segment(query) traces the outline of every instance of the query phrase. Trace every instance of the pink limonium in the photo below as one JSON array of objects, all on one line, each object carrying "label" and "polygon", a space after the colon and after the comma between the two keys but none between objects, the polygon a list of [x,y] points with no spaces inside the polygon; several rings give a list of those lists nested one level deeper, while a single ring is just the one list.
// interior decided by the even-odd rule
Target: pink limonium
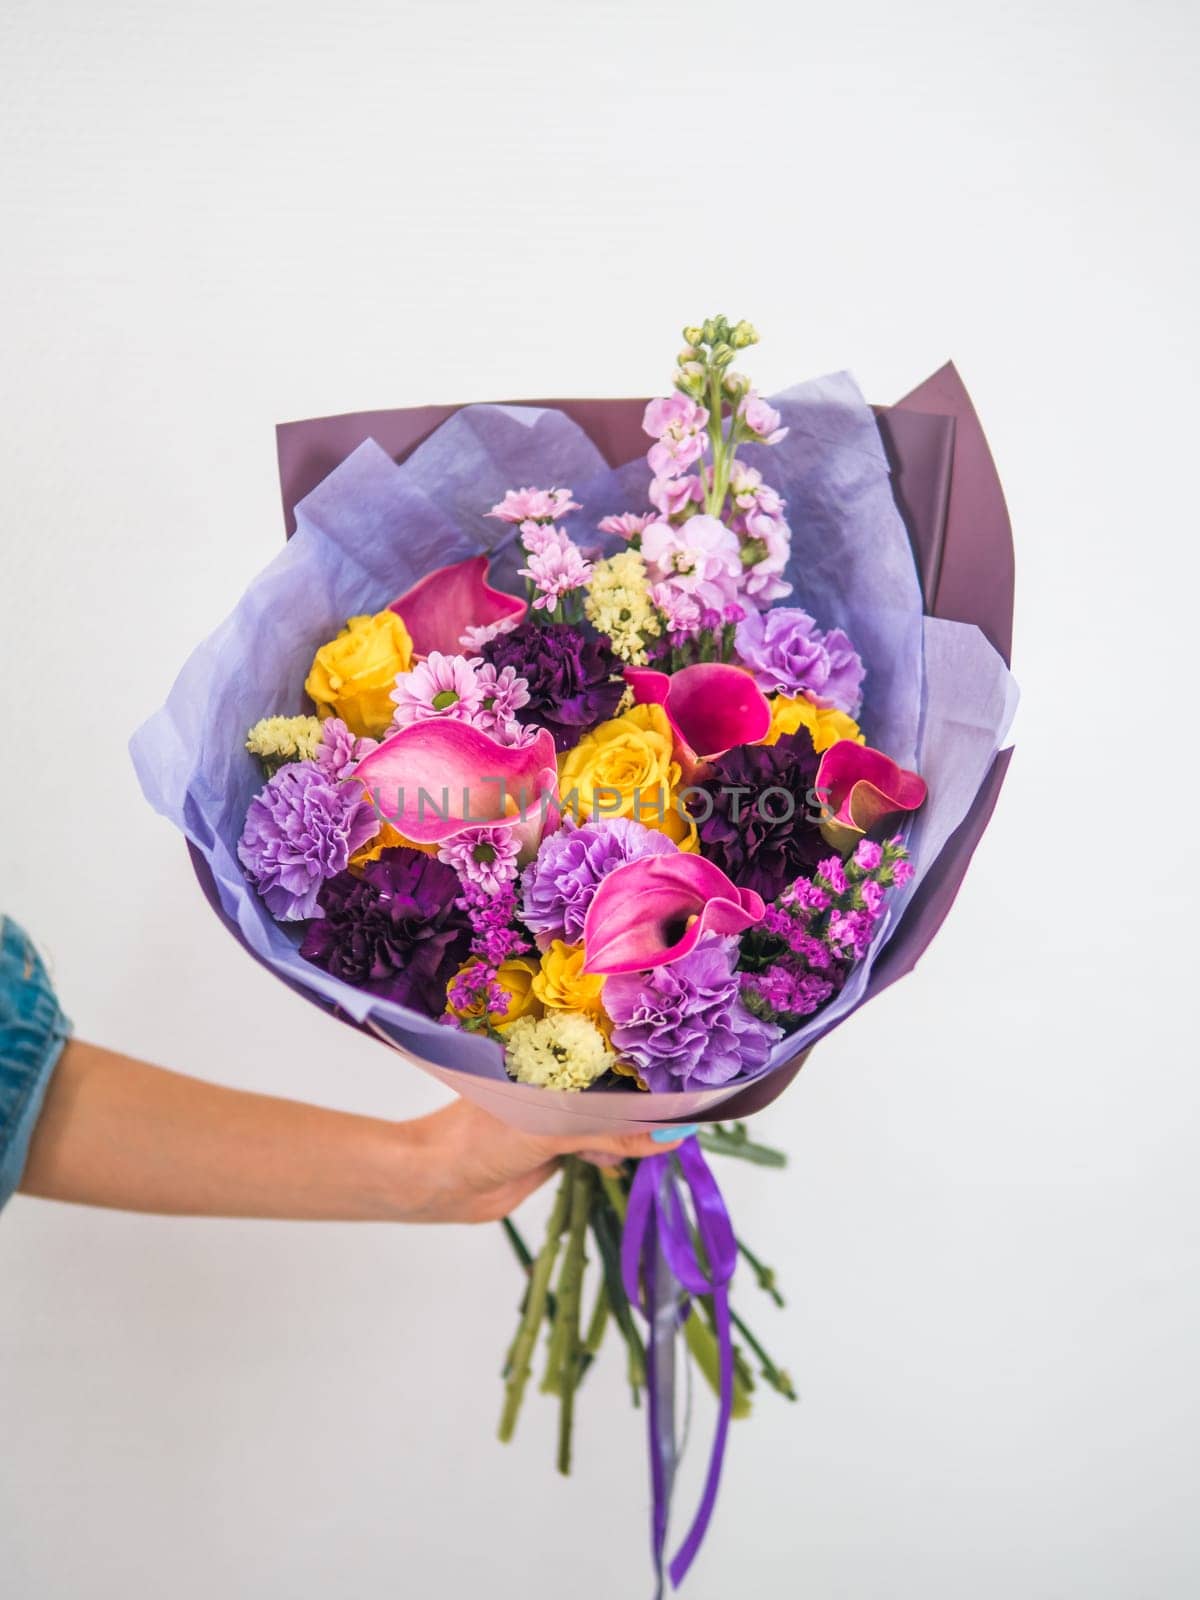
[{"label": "pink limonium", "polygon": [[655,522],[643,533],[642,552],[651,584],[665,582],[696,600],[702,607],[721,611],[737,601],[743,570],[738,539],[734,532],[714,517],[700,513],[678,528],[666,522]]},{"label": "pink limonium", "polygon": [[522,865],[533,857],[544,829],[558,826],[556,752],[551,734],[539,728],[531,742],[507,746],[472,725],[442,716],[416,722],[393,734],[359,764],[354,775],[366,786],[377,810],[407,838],[418,844],[441,844],[468,829],[487,825],[512,829],[518,842],[518,862]]},{"label": "pink limonium", "polygon": [[528,487],[509,491],[486,515],[511,524],[550,522],[580,507],[572,498],[571,490],[563,488],[540,489]]},{"label": "pink limonium", "polygon": [[790,429],[781,426],[781,415],[754,391],[750,390],[741,401],[738,410],[739,419],[745,428],[753,435],[757,442],[773,445],[781,441]]},{"label": "pink limonium", "polygon": [[434,570],[392,603],[389,609],[399,615],[412,639],[414,655],[419,659],[437,650],[450,655],[460,649],[463,636],[468,629],[485,629],[498,625],[515,626],[527,612],[524,600],[491,587],[487,582],[488,555],[482,554],[451,565]]},{"label": "pink limonium", "polygon": [[642,971],[666,965],[690,953],[705,934],[738,935],[764,918],[765,902],[752,890],[739,888],[713,863],[695,854],[645,856],[615,869],[602,880],[587,911],[584,926],[584,971],[604,975]]},{"label": "pink limonium", "polygon": [[628,541],[640,536],[648,525],[657,520],[657,514],[653,512],[647,513],[637,513],[628,512],[617,515],[606,516],[598,524],[598,530],[603,533],[618,536]]},{"label": "pink limonium", "polygon": [[648,450],[648,461],[655,478],[677,477],[698,461],[708,448],[707,426],[709,418],[707,410],[686,394],[677,392],[669,396],[651,400],[646,407],[643,420],[643,430],[657,442]]},{"label": "pink limonium", "polygon": [[482,705],[482,694],[474,663],[461,655],[447,655],[435,650],[409,672],[400,674],[390,697],[396,706],[392,727],[399,729],[427,719],[450,718],[468,722],[474,720]]},{"label": "pink limonium", "polygon": [[919,774],[903,768],[882,752],[848,740],[838,740],[822,754],[814,786],[822,802],[823,814],[820,830],[826,841],[845,855],[855,848],[866,833],[890,816],[915,811],[925,802],[927,786]]},{"label": "pink limonium", "polygon": [[748,671],[735,665],[712,662],[693,664],[671,674],[647,668],[628,668],[624,674],[638,704],[655,703],[663,707],[675,737],[675,756],[686,783],[692,783],[708,763],[735,746],[759,743],[771,727],[771,706]]},{"label": "pink limonium", "polygon": [[571,539],[559,529],[547,529],[545,533],[554,535],[539,541],[540,548],[529,556],[528,564],[520,570],[521,575],[529,579],[538,592],[533,604],[535,609],[553,610],[565,596],[587,585],[594,569]]}]

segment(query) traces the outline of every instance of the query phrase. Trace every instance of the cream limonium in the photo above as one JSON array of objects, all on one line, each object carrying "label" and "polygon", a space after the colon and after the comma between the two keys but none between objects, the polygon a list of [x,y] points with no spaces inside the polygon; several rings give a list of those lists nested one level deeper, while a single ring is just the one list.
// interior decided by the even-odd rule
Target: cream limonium
[{"label": "cream limonium", "polygon": [[639,552],[627,548],[594,566],[585,601],[585,614],[596,629],[608,637],[615,654],[628,665],[641,666],[647,663],[646,642],[661,634],[661,619],[649,596],[646,566]]},{"label": "cream limonium", "polygon": [[538,1019],[521,1018],[506,1032],[506,1071],[518,1082],[548,1089],[574,1091],[588,1088],[614,1066],[616,1058],[596,1024],[582,1013],[571,1011],[558,1011]]}]

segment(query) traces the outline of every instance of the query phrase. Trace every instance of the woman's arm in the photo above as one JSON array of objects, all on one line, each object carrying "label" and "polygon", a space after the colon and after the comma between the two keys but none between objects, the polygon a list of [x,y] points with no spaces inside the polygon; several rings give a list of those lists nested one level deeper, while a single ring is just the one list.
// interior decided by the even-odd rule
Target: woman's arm
[{"label": "woman's arm", "polygon": [[218,1086],[162,1069],[77,1040],[69,1040],[49,1085],[19,1187],[34,1196],[137,1211],[198,1215],[335,1220],[481,1222],[505,1216],[554,1173],[559,1156],[574,1152],[612,1161],[670,1149],[647,1135],[612,1138],[545,1139],[518,1133],[462,1100],[426,1117],[398,1124]]}]

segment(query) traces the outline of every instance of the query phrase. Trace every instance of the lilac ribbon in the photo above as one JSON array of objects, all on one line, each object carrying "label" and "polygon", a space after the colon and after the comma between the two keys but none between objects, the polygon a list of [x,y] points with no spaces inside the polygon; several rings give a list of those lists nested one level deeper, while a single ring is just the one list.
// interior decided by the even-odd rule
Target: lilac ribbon
[{"label": "lilac ribbon", "polygon": [[[629,1197],[621,1249],[623,1282],[629,1300],[641,1309],[649,1324],[648,1393],[649,1435],[653,1497],[652,1540],[660,1597],[669,1512],[676,1465],[674,1430],[674,1339],[691,1295],[712,1297],[719,1353],[719,1413],[703,1495],[691,1528],[668,1568],[672,1585],[680,1585],[703,1541],[715,1504],[732,1410],[734,1370],[728,1290],[737,1260],[737,1245],[724,1200],[694,1136],[673,1152],[640,1160]],[[689,1189],[702,1260],[683,1204],[678,1182],[681,1174]]]}]

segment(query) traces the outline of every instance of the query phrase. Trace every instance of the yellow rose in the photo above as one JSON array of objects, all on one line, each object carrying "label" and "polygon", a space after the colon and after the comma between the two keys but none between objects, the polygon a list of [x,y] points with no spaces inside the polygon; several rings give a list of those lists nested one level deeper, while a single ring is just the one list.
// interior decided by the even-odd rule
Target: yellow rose
[{"label": "yellow rose", "polygon": [[665,713],[661,705],[637,705],[615,718],[600,724],[559,759],[559,785],[561,805],[583,823],[621,815],[667,835],[685,851],[698,851],[697,827],[675,801],[682,771],[673,754],[673,736]]},{"label": "yellow rose", "polygon": [[782,735],[796,733],[801,726],[810,731],[816,752],[822,752],[838,741],[845,740],[865,744],[865,739],[854,719],[837,709],[819,707],[805,695],[793,699],[779,693],[771,699],[771,726],[762,744],[774,745]]},{"label": "yellow rose", "polygon": [[[513,958],[502,963],[497,972],[497,981],[508,997],[508,1004],[505,1012],[488,1012],[487,1021],[492,1028],[502,1033],[523,1017],[540,1018],[542,1014],[542,1005],[533,988],[538,970],[537,962],[527,958]],[[483,1015],[483,1000],[478,1000],[469,1007],[460,1009],[447,1002],[447,1010],[464,1020],[481,1020]],[[471,971],[480,965],[479,957],[470,957],[460,969],[460,973]]]},{"label": "yellow rose", "polygon": [[607,1033],[607,1018],[603,1012],[602,1001],[603,975],[583,973],[584,952],[582,946],[571,946],[556,938],[542,956],[539,970],[532,980],[533,992],[545,1008],[588,1013]]},{"label": "yellow rose", "polygon": [[409,670],[412,662],[412,640],[404,623],[396,613],[386,610],[376,614],[351,617],[341,633],[318,650],[304,686],[322,719],[335,714],[343,720],[354,735],[381,737],[391,725],[395,707],[390,697],[398,675]]}]

